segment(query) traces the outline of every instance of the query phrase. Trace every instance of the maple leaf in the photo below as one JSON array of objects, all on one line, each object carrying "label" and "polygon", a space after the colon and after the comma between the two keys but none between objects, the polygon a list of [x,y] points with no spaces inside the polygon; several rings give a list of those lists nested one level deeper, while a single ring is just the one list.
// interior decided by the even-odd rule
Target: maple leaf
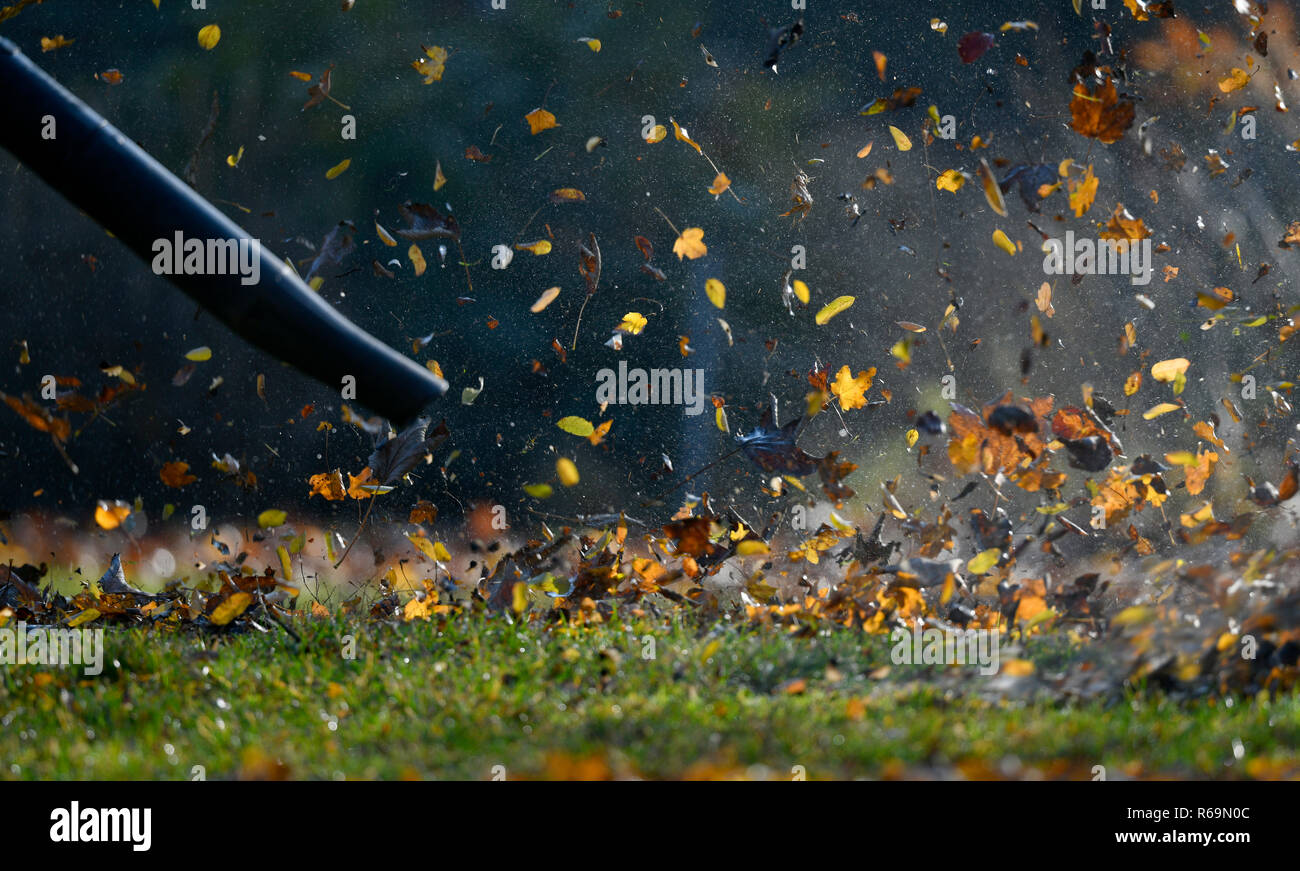
[{"label": "maple leaf", "polygon": [[1104,144],[1110,144],[1121,138],[1135,120],[1135,108],[1132,101],[1119,98],[1113,78],[1107,77],[1106,82],[1094,90],[1081,83],[1075,86],[1070,104],[1072,129],[1086,137],[1096,139]]},{"label": "maple leaf", "polygon": [[839,397],[840,405],[843,410],[850,410],[865,407],[867,403],[865,395],[872,385],[877,368],[873,367],[866,371],[859,371],[856,377],[852,376],[849,365],[845,365],[836,373],[836,378],[830,389],[832,393]]},{"label": "maple leaf", "polygon": [[340,501],[345,498],[346,494],[340,470],[334,470],[333,472],[316,474],[308,480],[311,487],[309,498],[316,495],[321,495],[326,501]]},{"label": "maple leaf", "polygon": [[167,486],[178,489],[197,480],[196,476],[188,473],[189,463],[178,461],[173,461],[165,464],[160,471],[160,478]]},{"label": "maple leaf", "polygon": [[368,467],[373,470],[375,479],[383,486],[393,485],[407,474],[429,453],[436,449],[450,434],[444,422],[440,423],[431,436],[425,436],[431,420],[427,418],[419,418],[400,434],[389,439],[378,445],[368,459]]},{"label": "maple leaf", "polygon": [[680,261],[683,257],[695,260],[707,254],[707,247],[702,241],[704,232],[702,228],[692,227],[685,230],[674,242],[673,250],[678,256]]},{"label": "maple leaf", "polygon": [[445,70],[445,64],[450,55],[445,48],[438,46],[429,47],[421,45],[427,57],[418,59],[410,65],[425,77],[423,84],[427,85],[441,80]]}]

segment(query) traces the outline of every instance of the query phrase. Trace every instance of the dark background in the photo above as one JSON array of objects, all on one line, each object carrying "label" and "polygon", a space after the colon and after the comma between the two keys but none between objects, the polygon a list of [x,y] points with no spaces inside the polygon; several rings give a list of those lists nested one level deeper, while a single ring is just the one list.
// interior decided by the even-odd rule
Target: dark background
[{"label": "dark background", "polygon": [[[299,261],[342,218],[358,225],[358,248],[320,290],[326,299],[380,339],[411,354],[412,337],[436,334],[416,360],[437,359],[453,388],[431,415],[447,418],[459,456],[444,476],[429,469],[407,497],[432,499],[452,519],[475,503],[529,504],[520,485],[552,478],[556,449],[576,459],[584,480],[540,508],[594,513],[637,503],[734,446],[707,414],[686,418],[677,407],[596,407],[595,372],[621,358],[602,344],[627,310],[649,315],[649,327],[623,344],[628,365],[703,367],[707,391],[725,398],[732,430],[751,430],[769,391],[781,399],[784,420],[798,413],[812,367],[878,367],[893,404],[846,414],[850,435],[829,411],[810,422],[800,444],[816,454],[834,448],[860,465],[850,517],[879,505],[877,482],[915,467],[903,440],[911,411],[940,410],[940,378],[950,370],[933,331],[951,298],[962,301],[960,330],[944,335],[963,403],[978,406],[1008,389],[1077,404],[1085,380],[1121,407],[1123,378],[1137,367],[1149,370],[1135,412],[1170,397],[1148,377],[1151,362],[1181,355],[1193,360],[1185,396],[1194,421],[1218,411],[1235,372],[1276,340],[1272,328],[1202,330],[1194,293],[1224,284],[1261,312],[1294,302],[1293,254],[1275,246],[1296,210],[1296,120],[1272,109],[1275,81],[1293,104],[1300,96],[1285,70],[1298,63],[1292,10],[1273,2],[1266,17],[1271,50],[1249,89],[1224,96],[1214,84],[1245,59],[1249,27],[1227,4],[1178,6],[1178,19],[1137,22],[1118,0],[1078,16],[1064,3],[810,3],[801,14],[778,2],[523,2],[359,2],[211,3],[205,12],[180,2],[49,0],[0,25],[1,33],[178,174],[192,156],[217,92],[221,115],[199,162],[198,189],[279,254]],[[42,436],[0,408],[0,509],[89,517],[96,499],[142,497],[151,514],[165,502],[203,502],[216,513],[289,506],[322,514],[354,509],[307,499],[307,476],[332,468],[360,471],[370,440],[340,422],[338,394],[251,350],[13,160],[0,154],[3,351],[0,390],[35,394],[42,374],[77,376],[94,388],[110,383],[100,364],[123,364],[148,386],[86,429],[67,449],[82,470],[74,477]],[[1095,232],[1121,201],[1172,249],[1156,257],[1154,282],[1136,289],[1123,277],[1056,278],[1050,348],[1038,350],[1025,380],[1020,371],[1043,260],[1025,217],[1054,235]],[[950,167],[974,172],[979,156],[1008,162],[1093,163],[1102,185],[1093,210],[1076,219],[1058,192],[1035,217],[1010,193],[1006,219],[991,213],[973,182],[956,194],[934,190],[934,175]],[[1070,71],[1086,49],[1101,51],[1096,22],[1108,23],[1138,104],[1137,123],[1119,143],[1104,147],[1069,130]],[[405,199],[451,207],[461,224],[475,289],[470,293],[454,247],[440,268],[434,243],[421,243],[430,271],[416,279],[401,248],[383,248],[373,230],[375,216],[394,231]],[[1241,495],[1241,473],[1276,477],[1289,430],[1276,426],[1213,478],[1207,494]],[[1130,456],[1192,447],[1196,438],[1178,414],[1147,423],[1135,415],[1121,432]],[[683,142],[642,143],[641,117],[676,118],[728,176],[742,201],[706,192],[715,172]],[[605,271],[566,363],[549,348],[554,337],[568,347],[583,294],[576,245],[593,232],[600,239]],[[308,88],[290,70],[319,74],[333,63],[333,93],[358,119],[357,141],[339,139],[342,109],[330,102],[302,111]],[[807,245],[812,305],[790,318],[780,296],[791,245]],[[737,459],[698,479],[695,487],[760,501],[759,475]],[[772,73],[761,66],[769,31],[802,15],[808,31]],[[549,225],[555,249],[543,258],[520,251],[507,271],[489,269],[492,245],[543,238]],[[606,444],[594,448],[554,427],[567,414],[615,421]],[[659,206],[679,228],[704,227],[707,258],[678,262]],[[230,453],[258,475],[260,491],[240,490],[210,468],[211,453]],[[922,146],[921,126],[929,104],[958,119],[958,141]],[[928,324],[906,372],[891,363],[898,319]],[[425,43],[452,50],[442,81],[426,86],[411,65]],[[809,173],[815,202],[805,221],[783,218],[796,169]],[[864,118],[858,109],[907,85],[924,88],[914,107]],[[960,63],[956,40],[975,29],[996,33],[998,43],[975,64]],[[1258,140],[1222,132],[1229,114],[1244,104],[1258,105]],[[182,388],[170,383],[187,350],[205,344],[215,353]],[[168,460],[186,460],[200,479],[178,494],[157,475]],[[856,294],[856,306],[821,328],[814,312],[838,294]],[[634,236],[649,237],[666,283],[642,274]],[[532,137],[523,116],[544,103],[562,126]],[[565,185],[584,190],[586,204],[547,205],[547,193]],[[717,312],[702,293],[709,276],[727,283],[726,311]],[[989,241],[998,226],[1026,248],[1012,259]],[[1266,383],[1295,370],[1291,355],[1254,371]],[[527,312],[542,289],[559,284],[563,294],[541,315]],[[1171,171],[1158,152],[1177,142],[1188,154],[1183,172]],[[215,51],[198,48],[197,29],[216,22],[223,32]],[[1125,320],[1137,326],[1138,348],[1121,357],[1116,350]],[[865,212],[856,227],[844,213],[838,194],[851,191]],[[1136,127],[1155,114],[1153,155],[1143,154]],[[373,276],[369,262],[402,259],[395,281]],[[896,183],[864,191],[862,179],[884,165]],[[1211,178],[1203,156],[1215,147],[1230,169]],[[76,42],[42,55],[39,38],[58,33]],[[1001,22],[1029,17],[1038,31],[998,33]],[[906,130],[916,147],[898,153],[886,125]],[[924,491],[925,481],[904,474],[904,505]],[[1224,417],[1220,432],[1235,449],[1243,429]],[[471,407],[458,399],[482,377],[486,388]],[[877,80],[872,49],[888,55],[886,82]],[[1212,39],[1210,52],[1187,46],[1198,28]],[[126,76],[116,87],[93,78],[112,67]],[[347,156],[352,167],[331,182],[324,172]],[[471,144],[492,155],[490,164],[464,158]],[[678,476],[656,481],[665,452]],[[687,334],[696,353],[683,361],[676,345]],[[729,321],[736,341],[729,347],[715,317]],[[266,402],[254,393],[257,374],[266,374]],[[1264,390],[1244,426],[1263,417]],[[1167,263],[1181,270],[1170,284],[1158,272]],[[438,160],[449,182],[431,190]],[[1235,232],[1242,260],[1220,241]],[[1135,291],[1157,302],[1153,312],[1134,302]],[[236,169],[225,160],[242,145],[246,153]],[[600,38],[599,54],[574,40]],[[993,144],[972,154],[974,134]],[[609,143],[588,154],[590,135]],[[1251,284],[1261,262],[1273,271]],[[25,339],[32,363],[17,362]]]}]

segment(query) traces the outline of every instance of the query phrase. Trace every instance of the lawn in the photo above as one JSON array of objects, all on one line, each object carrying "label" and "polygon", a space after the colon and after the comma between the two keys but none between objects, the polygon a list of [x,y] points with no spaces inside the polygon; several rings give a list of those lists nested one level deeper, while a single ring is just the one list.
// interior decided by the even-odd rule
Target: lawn
[{"label": "lawn", "polygon": [[1033,677],[980,677],[971,668],[891,665],[889,637],[836,627],[797,637],[779,626],[705,619],[684,610],[643,608],[596,622],[514,622],[505,615],[479,611],[404,623],[299,617],[267,630],[206,631],[108,627],[103,674],[86,678],[78,668],[13,667],[0,670],[0,776],[10,779],[375,778],[465,779],[594,778],[1065,778],[1126,777],[1277,778],[1300,774],[1300,700],[1295,696],[1177,698],[1154,688],[1134,685],[1081,702],[1051,690],[1051,676],[1064,661],[1085,656],[1054,636],[1029,640],[1018,653],[1034,666]]}]

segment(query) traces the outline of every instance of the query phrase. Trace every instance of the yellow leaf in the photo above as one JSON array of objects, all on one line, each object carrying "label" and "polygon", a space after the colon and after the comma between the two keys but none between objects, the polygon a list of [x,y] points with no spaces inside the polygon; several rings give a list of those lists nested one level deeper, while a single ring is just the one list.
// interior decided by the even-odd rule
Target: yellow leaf
[{"label": "yellow leaf", "polygon": [[727,417],[724,406],[719,405],[715,409],[715,422],[719,430],[723,432],[729,432],[729,426]]},{"label": "yellow leaf", "polygon": [[63,47],[72,44],[76,40],[69,40],[60,34],[52,38],[46,37],[42,37],[40,42],[43,53]]},{"label": "yellow leaf", "polygon": [[433,550],[436,559],[440,561],[446,562],[451,560],[451,554],[442,542],[435,542]]},{"label": "yellow leaf", "polygon": [[792,286],[797,299],[806,306],[810,300],[810,291],[808,285],[801,280],[796,279],[792,282]]},{"label": "yellow leaf", "polygon": [[702,240],[704,232],[702,228],[692,227],[685,230],[674,242],[673,250],[678,256],[680,261],[683,257],[695,260],[707,254],[707,247]]},{"label": "yellow leaf", "polygon": [[396,247],[398,244],[396,239],[383,227],[376,222],[375,226],[377,234],[383,244],[389,247]]},{"label": "yellow leaf", "polygon": [[876,370],[873,366],[869,371],[859,371],[856,377],[852,375],[849,365],[845,365],[837,372],[836,379],[829,389],[840,399],[840,405],[843,410],[866,407],[865,392],[871,388]]},{"label": "yellow leaf", "polygon": [[824,325],[835,316],[844,311],[853,305],[855,301],[855,297],[850,295],[842,295],[833,300],[821,309],[815,316],[815,323],[818,325]]},{"label": "yellow leaf", "polygon": [[717,309],[721,309],[725,306],[726,289],[723,283],[719,279],[711,278],[706,281],[705,290],[710,301]]},{"label": "yellow leaf", "polygon": [[201,28],[198,33],[198,42],[201,47],[206,50],[212,50],[218,43],[221,37],[221,32],[219,26],[215,24],[211,24]]},{"label": "yellow leaf", "polygon": [[996,229],[992,237],[993,241],[1000,249],[1013,256],[1016,254],[1016,246],[1001,229]]},{"label": "yellow leaf", "polygon": [[552,113],[540,107],[525,115],[525,117],[530,127],[530,131],[533,136],[543,131],[557,127],[556,116]]},{"label": "yellow leaf", "polygon": [[567,487],[572,487],[579,483],[580,479],[579,473],[576,464],[570,459],[566,457],[559,457],[556,462],[556,474],[562,484]]},{"label": "yellow leaf", "polygon": [[1082,217],[1092,206],[1098,191],[1099,181],[1093,170],[1093,166],[1089,165],[1082,179],[1070,178],[1068,182],[1069,200],[1070,206],[1076,217]]},{"label": "yellow leaf", "polygon": [[586,37],[577,39],[577,42],[585,43],[592,52],[598,52],[602,49],[602,44],[600,40],[595,38]]},{"label": "yellow leaf", "polygon": [[1005,217],[1009,214],[1000,187],[986,160],[981,158],[980,165],[977,169],[977,174],[980,179],[987,203],[1000,216]]},{"label": "yellow leaf", "polygon": [[1228,76],[1218,83],[1219,89],[1224,93],[1228,93],[1245,87],[1250,82],[1250,76],[1246,71],[1239,68],[1233,68]]},{"label": "yellow leaf", "polygon": [[556,299],[561,292],[559,287],[555,286],[548,289],[542,293],[529,309],[533,313],[540,313]]},{"label": "yellow leaf", "polygon": [[1175,382],[1179,376],[1185,374],[1190,364],[1189,359],[1180,357],[1163,360],[1152,365],[1151,370],[1152,377],[1163,383]]},{"label": "yellow leaf", "polygon": [[244,146],[241,145],[235,154],[228,155],[226,161],[229,166],[233,167],[237,167],[245,151]]},{"label": "yellow leaf", "polygon": [[698,154],[702,154],[702,148],[697,143],[690,139],[686,132],[675,120],[670,118],[670,122],[673,126],[675,138],[686,143],[695,150]]},{"label": "yellow leaf", "polygon": [[579,437],[589,437],[594,431],[593,425],[585,419],[577,416],[567,416],[557,421],[557,426],[564,431]]},{"label": "yellow leaf", "polygon": [[727,177],[725,173],[719,172],[708,192],[716,196],[719,196],[728,190],[731,184],[731,180]]},{"label": "yellow leaf", "polygon": [[436,81],[440,81],[445,70],[445,64],[450,55],[444,48],[437,46],[430,47],[422,46],[427,56],[412,62],[412,67],[416,69],[420,74],[425,76],[424,84],[428,85]]},{"label": "yellow leaf", "polygon": [[552,192],[549,197],[551,202],[559,204],[570,202],[584,202],[586,199],[585,194],[580,190],[576,188],[561,188]]},{"label": "yellow leaf", "polygon": [[654,144],[663,141],[667,136],[667,129],[664,125],[658,124],[653,127],[649,135],[645,137],[645,141],[650,144]]},{"label": "yellow leaf", "polygon": [[1150,420],[1173,411],[1179,410],[1181,406],[1171,403],[1166,402],[1154,406],[1143,414],[1143,419]]},{"label": "yellow leaf", "polygon": [[287,514],[284,510],[276,509],[267,509],[259,514],[257,519],[259,528],[269,528],[281,526],[287,521]]},{"label": "yellow leaf", "polygon": [[350,158],[346,158],[339,163],[329,169],[326,174],[327,180],[333,180],[347,170],[351,162]]},{"label": "yellow leaf", "polygon": [[436,162],[435,177],[433,185],[433,189],[435,192],[441,189],[446,184],[447,180],[443,172],[440,161]]},{"label": "yellow leaf", "polygon": [[417,277],[423,275],[427,267],[427,264],[418,245],[412,243],[407,253],[413,265]]},{"label": "yellow leaf", "polygon": [[959,171],[955,169],[949,169],[942,173],[936,180],[936,185],[937,189],[956,193],[965,183],[965,176]]},{"label": "yellow leaf", "polygon": [[909,449],[915,445],[919,439],[919,431],[914,428],[910,428],[905,435],[906,441]]},{"label": "yellow leaf", "polygon": [[992,569],[997,564],[1002,551],[998,548],[991,548],[981,552],[969,561],[967,565],[967,570],[971,573],[977,575],[983,575]]},{"label": "yellow leaf", "polygon": [[639,312],[629,312],[624,315],[622,320],[616,328],[619,331],[633,335],[637,335],[641,333],[648,322],[646,318]]},{"label": "yellow leaf", "polygon": [[96,523],[105,530],[117,529],[125,519],[130,515],[131,509],[129,505],[119,500],[111,502],[101,500],[96,503],[95,517]]},{"label": "yellow leaf", "polygon": [[185,358],[190,361],[199,362],[210,360],[212,356],[212,352],[209,346],[200,346],[186,353]]},{"label": "yellow leaf", "polygon": [[226,626],[246,610],[252,603],[253,597],[249,592],[240,591],[231,594],[215,608],[209,618],[212,623],[217,626]]},{"label": "yellow leaf", "polygon": [[897,127],[890,125],[889,130],[892,136],[896,146],[900,152],[904,152],[909,151],[912,147],[911,139]]},{"label": "yellow leaf", "polygon": [[770,553],[770,549],[766,543],[759,539],[748,538],[739,542],[736,547],[736,555],[743,556],[766,555]]},{"label": "yellow leaf", "polygon": [[293,577],[290,554],[283,544],[277,546],[276,551],[281,567],[283,580],[287,582],[292,581]]},{"label": "yellow leaf", "polygon": [[74,629],[91,622],[101,616],[101,612],[94,608],[86,608],[68,621],[67,628]]},{"label": "yellow leaf", "polygon": [[553,489],[549,484],[543,483],[524,485],[523,489],[529,496],[539,499],[544,499],[548,498],[552,495]]},{"label": "yellow leaf", "polygon": [[517,244],[513,247],[517,250],[529,251],[537,256],[542,256],[550,253],[552,249],[552,243],[548,240],[541,240],[528,244]]}]

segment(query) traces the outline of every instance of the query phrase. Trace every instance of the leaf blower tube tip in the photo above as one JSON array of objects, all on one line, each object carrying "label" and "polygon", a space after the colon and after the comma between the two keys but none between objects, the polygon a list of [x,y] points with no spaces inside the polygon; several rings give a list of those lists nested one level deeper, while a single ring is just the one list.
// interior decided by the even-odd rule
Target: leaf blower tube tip
[{"label": "leaf blower tube tip", "polygon": [[[341,315],[249,234],[28,59],[9,40],[0,40],[0,143],[41,178],[151,264],[159,256],[155,241],[194,240],[233,240],[257,261],[244,275],[226,268],[225,274],[170,274],[169,280],[250,343],[335,389],[343,388],[347,375],[355,378],[356,400],[401,424],[411,421],[429,402],[447,391],[446,381],[377,340]],[[254,274],[257,283],[243,283]]]}]

